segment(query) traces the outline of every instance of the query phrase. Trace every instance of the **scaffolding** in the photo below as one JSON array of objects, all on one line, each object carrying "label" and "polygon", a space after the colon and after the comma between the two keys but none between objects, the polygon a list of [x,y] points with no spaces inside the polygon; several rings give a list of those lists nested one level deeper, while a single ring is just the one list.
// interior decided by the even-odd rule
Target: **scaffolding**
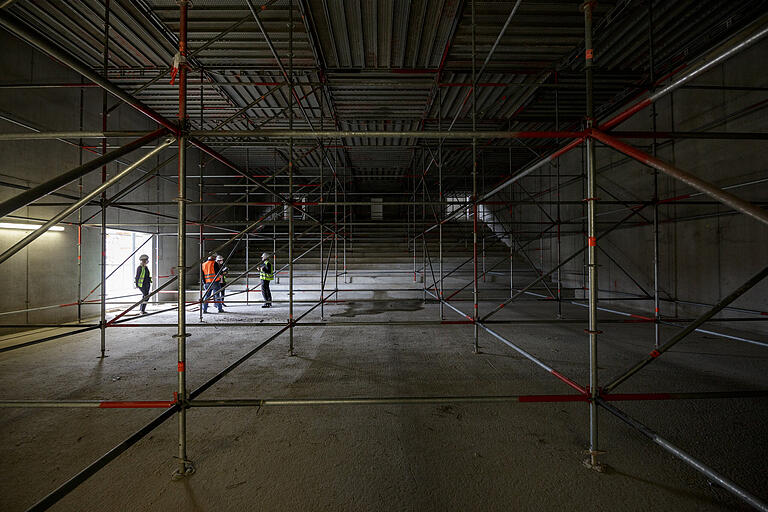
[{"label": "scaffolding", "polygon": [[[705,311],[695,318],[664,318],[660,312],[661,302],[684,302],[661,297],[659,282],[659,209],[669,205],[720,205],[768,225],[768,211],[657,157],[658,139],[767,139],[765,133],[659,132],[655,129],[656,101],[768,36],[768,17],[763,15],[696,60],[662,77],[654,76],[653,31],[649,29],[651,87],[607,120],[595,103],[593,1],[583,3],[583,47],[578,47],[586,105],[581,126],[560,129],[560,77],[535,85],[554,91],[554,128],[550,130],[511,130],[511,116],[505,130],[478,129],[478,92],[513,85],[480,82],[521,1],[517,0],[478,71],[476,2],[469,1],[471,70],[461,83],[443,81],[450,38],[431,80],[429,98],[418,129],[343,129],[336,111],[310,10],[305,1],[288,0],[287,55],[282,55],[259,17],[276,2],[258,6],[246,0],[249,13],[191,52],[187,36],[189,1],[179,0],[176,60],[129,94],[110,79],[110,1],[105,0],[102,74],[35,32],[0,6],[0,26],[84,77],[80,84],[15,84],[6,87],[98,87],[103,90],[102,131],[83,131],[81,106],[80,131],[3,133],[0,140],[78,140],[81,165],[0,203],[0,216],[5,216],[66,186],[80,182],[81,195],[56,204],[64,209],[0,255],[2,264],[53,226],[78,213],[77,232],[90,225],[100,229],[102,267],[99,285],[83,297],[79,264],[77,302],[0,313],[6,315],[64,307],[77,308],[77,322],[5,324],[1,328],[57,327],[71,330],[0,349],[5,352],[99,329],[101,357],[106,357],[107,333],[114,328],[176,327],[178,381],[169,400],[2,400],[0,408],[155,408],[163,411],[153,420],[35,504],[31,509],[44,511],[160,425],[175,417],[178,423],[177,480],[196,471],[187,448],[187,410],[198,407],[331,406],[385,404],[581,402],[589,408],[587,467],[601,472],[598,414],[602,409],[758,510],[768,510],[767,504],[616,407],[615,402],[766,397],[768,390],[685,393],[615,393],[616,388],[696,331],[764,346],[762,342],[701,328],[717,314],[726,311],[764,315],[761,311],[732,307],[732,303],[768,276],[768,265],[715,304],[698,303]],[[289,355],[295,354],[295,328],[351,326],[473,326],[473,351],[479,354],[481,333],[510,348],[569,388],[567,394],[487,396],[413,396],[293,399],[249,398],[205,400],[201,395],[252,356],[287,333]],[[421,282],[422,301],[438,305],[436,318],[404,321],[330,321],[325,318],[325,305],[342,303],[345,292],[366,290],[343,287],[356,272],[347,268],[347,254],[358,234],[370,224],[406,227],[412,263],[413,282]],[[272,255],[287,250],[288,261],[274,267],[277,276],[288,281],[287,304],[289,314],[284,322],[203,323],[204,283],[201,275],[195,301],[187,298],[188,273],[213,253],[227,254],[225,265],[241,247],[245,252],[245,271],[228,279],[225,289],[242,282],[246,289],[226,295],[233,303],[254,305],[251,277],[260,262],[249,253],[253,241],[272,244]],[[143,301],[106,295],[106,229],[113,226],[154,228],[156,236],[177,236],[176,271],[151,293],[157,299],[177,287],[176,301],[159,299],[160,309],[147,316],[176,311],[176,324],[139,322],[127,315]],[[211,71],[194,60],[245,23],[255,23],[280,71],[258,85],[270,88],[222,119],[205,119]],[[405,191],[383,205],[407,207],[406,220],[369,223],[355,221],[352,208],[371,205],[348,188],[344,141],[351,138],[414,141],[411,174],[401,176]],[[583,320],[563,318],[563,303],[587,308],[588,383],[578,382],[495,330],[494,325],[583,324]],[[276,327],[273,334],[194,390],[188,390],[186,342],[190,327]],[[655,325],[653,347],[648,355],[606,383],[597,382],[600,323],[644,322]],[[600,198],[596,149],[598,142],[654,170],[654,197],[636,202]],[[633,223],[653,226],[653,289],[649,291],[599,245],[601,238]],[[642,290],[642,294],[609,300],[650,300],[656,309],[651,317],[599,305],[598,254],[612,261]],[[444,268],[444,227],[462,216],[472,221],[472,256],[455,268]],[[124,201],[123,197],[160,175],[161,168],[176,159],[178,194],[174,201]],[[469,141],[469,178],[452,187],[468,194],[462,201],[448,195],[444,182],[446,145],[454,141]],[[160,125],[153,131],[110,131],[107,121],[112,96]],[[509,141],[509,171],[498,184],[486,187],[480,156],[482,145]],[[136,95],[170,75],[178,95],[175,121],[138,99]],[[155,222],[108,223],[107,209],[175,205],[177,214]],[[317,81],[294,68],[294,25],[298,15],[302,20],[319,71]],[[526,297],[554,305],[552,319],[491,319],[502,309]],[[211,186],[205,165],[215,161],[239,180],[223,201],[206,199]],[[557,148],[541,154],[531,163],[513,169],[511,142],[525,144],[526,139],[554,142]],[[267,174],[254,174],[249,150],[255,147],[285,150],[286,164]],[[285,128],[268,128],[247,118],[246,113],[275,95],[288,103],[268,118],[287,121]],[[585,300],[565,298],[563,269],[583,257]],[[515,196],[512,186],[533,173],[547,173],[556,183],[543,193]],[[509,295],[481,297],[480,283],[489,275],[504,271],[508,261]],[[493,220],[494,212],[536,207],[549,217],[540,223]],[[698,191],[684,196],[659,198],[658,172],[675,179]],[[652,110],[653,130],[644,132],[613,129],[646,108]],[[528,251],[548,238],[556,250],[553,267],[537,266]],[[579,147],[583,152],[583,172],[569,177],[561,175],[560,158]],[[300,174],[308,183],[295,183],[302,151],[319,154],[314,175]],[[157,165],[110,198],[106,190],[153,161]],[[507,238],[509,259],[488,263],[485,248]],[[295,263],[316,249],[320,255],[317,272],[296,273]],[[585,195],[581,201],[560,200],[560,188],[582,181]],[[108,179],[106,165],[138,150],[145,152]],[[561,254],[562,235],[583,235],[583,246],[571,254]],[[222,155],[219,144],[246,149],[244,167]],[[84,140],[101,140],[99,156],[83,164]],[[83,194],[82,177],[101,168],[101,185]],[[98,323],[83,322],[81,307],[92,304],[100,306]],[[195,124],[188,108],[194,85],[199,86],[199,119]],[[245,207],[245,222],[216,219],[233,207]],[[296,277],[319,277],[319,289],[293,287]],[[619,221],[599,221],[598,204],[623,215]],[[581,217],[561,220],[561,206],[584,206]],[[189,175],[188,147],[199,150],[198,175]],[[198,261],[188,261],[186,243],[191,237],[199,243]],[[651,155],[622,139],[652,139]],[[472,128],[454,129],[462,114],[468,105]],[[667,341],[661,338],[662,324],[681,329]],[[447,277],[464,277],[464,287],[445,288]],[[480,311],[480,299],[502,301],[490,311]],[[197,201],[185,189],[191,179],[198,179]],[[316,300],[295,300],[295,293],[318,292]],[[98,206],[98,212],[86,219],[81,212],[84,206]],[[424,121],[436,105],[437,118],[428,130]],[[131,141],[111,150],[106,141],[122,138]],[[108,320],[107,306],[128,306]],[[437,236],[438,254],[430,254],[428,238]],[[447,106],[447,89],[462,91]],[[231,122],[245,118],[246,128],[228,128]],[[198,323],[188,323],[188,311],[199,311]],[[515,268],[515,257],[523,258],[529,268]],[[227,80],[227,88],[255,86]],[[736,316],[716,319],[723,323],[744,320]],[[189,209],[197,209],[198,219],[188,220]],[[599,310],[615,316],[597,321]],[[319,308],[319,322],[306,318]],[[307,99],[316,98],[319,117]],[[471,287],[471,300],[458,295]],[[195,69],[200,73],[196,85],[190,80]],[[334,120],[330,129],[325,125],[326,113]],[[167,149],[176,154],[159,161]],[[177,228],[174,234],[160,229],[164,226]],[[428,185],[436,173],[436,190]],[[543,207],[555,207],[554,218]],[[492,239],[483,225],[499,236]],[[647,15],[652,28],[653,7]],[[457,14],[451,34],[461,20]],[[295,315],[296,304],[306,308]],[[99,289],[100,299],[89,299]]]}]

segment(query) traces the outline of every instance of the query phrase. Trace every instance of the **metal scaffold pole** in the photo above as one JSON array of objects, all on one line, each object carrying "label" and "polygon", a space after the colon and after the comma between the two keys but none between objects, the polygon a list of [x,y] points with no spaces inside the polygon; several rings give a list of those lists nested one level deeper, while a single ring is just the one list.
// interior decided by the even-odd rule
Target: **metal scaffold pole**
[{"label": "metal scaffold pole", "polygon": [[[659,277],[659,261],[660,257],[659,236],[659,222],[658,187],[659,171],[654,168],[653,182],[653,264],[654,324],[654,345],[657,349],[660,345],[660,330],[661,326],[660,322]],[[649,81],[652,88],[655,81],[655,61],[653,29],[653,1],[648,1],[648,27],[649,49]],[[651,106],[650,115],[652,131],[656,133],[657,123],[656,105],[654,102]],[[655,158],[657,154],[657,140],[655,134],[652,140],[652,154]]]},{"label": "metal scaffold pole", "polygon": [[[82,250],[83,218],[82,209],[78,209],[77,234],[77,322],[82,323]],[[83,129],[84,117],[84,89],[81,87],[79,97],[79,125],[81,130]],[[78,156],[79,160],[78,165],[82,167],[83,161],[83,138],[78,139]],[[82,200],[83,192],[83,187],[82,178],[78,178],[78,197]],[[84,82],[81,76],[81,84]]]},{"label": "metal scaffold pole", "polygon": [[[198,253],[199,259],[202,262],[204,255],[203,223],[204,217],[204,207],[203,205],[204,195],[203,191],[204,187],[204,171],[203,152],[198,152],[199,158],[199,174],[198,195],[200,204],[199,211],[199,218],[200,220],[198,237],[199,241],[199,249]],[[200,70],[200,117],[199,122],[202,130],[204,122],[204,93],[203,89],[204,73],[202,67]],[[199,301],[201,305],[199,309],[199,321],[203,322],[203,315],[202,302],[204,294],[204,276],[202,270],[199,273]]]},{"label": "metal scaffold pole", "polygon": [[[333,232],[334,248],[334,296],[338,298],[338,234],[338,182],[339,184],[338,176],[335,177],[338,179],[334,179],[334,228]],[[337,147],[334,151],[334,169],[338,169],[337,160],[338,148],[342,144],[339,139],[336,144]]]},{"label": "metal scaffold pole", "polygon": [[[293,259],[294,239],[294,220],[293,197],[294,155],[293,136],[289,140],[289,155],[288,170],[289,174],[288,203],[288,247],[289,289],[289,355],[294,356],[294,325],[293,321],[294,297],[294,263]],[[293,89],[294,91],[293,62],[293,0],[289,0],[289,85],[290,89],[289,100],[289,127],[293,131],[294,117]]]},{"label": "metal scaffold pole", "polygon": [[[590,136],[586,140],[586,164],[587,196],[584,200],[587,204],[587,257],[589,324],[588,330],[589,342],[589,386],[588,390],[590,394],[589,413],[589,458],[584,462],[587,466],[598,471],[603,471],[603,466],[598,461],[598,407],[597,400],[598,396],[597,337],[599,333],[597,323],[598,280],[596,255],[597,243],[595,223],[596,195],[595,173],[596,169],[595,141]],[[582,5],[585,23],[585,58],[586,92],[586,126],[589,131],[594,124],[593,83],[593,71],[594,51],[592,37],[592,19],[594,0],[589,0]]]},{"label": "metal scaffold pole", "polygon": [[[323,271],[324,251],[325,230],[324,221],[324,206],[323,202],[324,198],[324,167],[326,155],[324,141],[320,137],[320,149],[321,153],[320,160],[320,166],[319,209],[320,255],[319,261],[320,281],[320,293],[319,297],[320,303],[320,319],[324,320],[324,302],[325,276]],[[324,130],[324,115],[323,111],[324,91],[322,87],[319,96],[320,118],[320,129]]]},{"label": "metal scaffold pole", "polygon": [[[444,287],[443,278],[443,220],[445,212],[445,205],[440,204],[438,221],[439,225],[439,281],[438,288],[435,292],[439,298],[439,315],[440,321],[444,319],[443,291]],[[438,196],[441,203],[444,201],[443,192],[442,174],[443,166],[443,147],[442,140],[438,140]],[[438,86],[437,97],[438,95],[438,110],[437,114],[438,132],[442,130],[442,92]]]},{"label": "metal scaffold pole", "polygon": [[[479,317],[478,304],[478,251],[477,244],[478,240],[477,231],[477,214],[478,210],[477,203],[478,194],[477,187],[477,137],[472,137],[472,200],[473,234],[473,310],[472,315],[473,323],[474,345],[474,352],[479,354],[479,327],[477,323]],[[477,80],[476,65],[476,31],[475,8],[475,0],[472,0],[471,6],[472,40],[472,122],[473,132],[476,131],[476,120],[477,116],[476,107],[477,98],[476,91]]]},{"label": "metal scaffold pole", "polygon": [[[510,274],[510,278],[509,282],[510,286],[510,297],[513,297],[515,292],[514,283],[515,268],[514,249],[515,245],[512,238],[514,230],[515,219],[514,218],[514,207],[510,205],[514,204],[514,187],[509,187],[509,200],[510,204],[509,211],[510,218],[509,239],[509,253],[510,263],[509,268]],[[509,144],[508,151],[508,172],[511,176],[513,171],[512,164],[512,146]],[[511,126],[511,119],[508,123],[508,126]]]},{"label": "metal scaffold pole", "polygon": [[[245,279],[245,285],[246,305],[250,305],[249,295],[250,291],[250,233],[246,233],[245,238],[245,268],[246,272]],[[250,225],[250,187],[246,189],[246,210],[245,214],[246,222]],[[250,161],[249,148],[246,148],[245,159],[246,157],[246,173],[250,175]]]},{"label": "metal scaffold pole", "polygon": [[178,465],[174,475],[174,479],[179,479],[194,472],[194,467],[187,457],[186,419],[188,396],[186,386],[186,340],[188,336],[186,329],[186,246],[186,154],[187,137],[182,134],[187,128],[187,66],[186,62],[187,52],[187,18],[188,0],[180,0],[179,45],[179,62],[178,66],[179,90],[178,122],[182,135],[178,139],[178,160],[177,235],[177,273],[178,277],[177,310],[177,363],[177,387],[176,398],[180,405],[178,412]]},{"label": "metal scaffold pole", "polygon": [[[560,179],[560,158],[555,159],[556,175],[556,186],[555,190],[556,198],[556,221],[557,225],[556,246],[556,258],[557,272],[556,276],[557,282],[557,319],[563,319],[562,302],[562,269],[560,265],[561,261],[561,202]],[[558,130],[560,125],[559,114],[559,95],[558,90],[556,87],[554,92],[555,108],[555,126]],[[556,82],[559,80],[556,74]]]},{"label": "metal scaffold pole", "polygon": [[[425,147],[422,151],[421,165],[422,171],[421,185],[422,199],[422,225],[426,218],[426,203],[425,205],[426,197],[425,198],[427,185],[425,175],[427,171],[426,156]],[[426,271],[427,259],[426,234],[422,238],[422,257],[421,276],[423,293],[422,296],[422,301],[426,303],[427,294],[426,293]]]},{"label": "metal scaffold pole", "polygon": [[[106,246],[107,234],[106,230],[107,220],[107,199],[105,190],[101,195],[101,216],[100,239],[101,243],[100,260],[100,280],[101,284],[100,297],[100,358],[106,357],[105,353],[106,337]],[[104,35],[103,68],[104,77],[106,78],[108,69],[109,57],[109,27],[110,1],[106,0],[104,10]],[[104,89],[102,97],[102,130],[107,131],[108,124],[107,120],[108,94]],[[106,164],[101,167],[101,180],[102,184],[107,180],[107,168]],[[107,151],[107,143],[106,138],[102,140],[102,155],[105,155]]]},{"label": "metal scaffold pole", "polygon": [[[416,252],[416,246],[417,242],[416,233],[416,213],[417,207],[416,202],[416,176],[415,165],[413,165],[411,170],[412,182],[412,207],[411,205],[412,214],[410,217],[412,224],[412,229],[413,237],[411,249],[412,255],[413,282],[416,283],[417,279]],[[416,154],[414,154],[413,163],[415,164],[416,160]]]}]

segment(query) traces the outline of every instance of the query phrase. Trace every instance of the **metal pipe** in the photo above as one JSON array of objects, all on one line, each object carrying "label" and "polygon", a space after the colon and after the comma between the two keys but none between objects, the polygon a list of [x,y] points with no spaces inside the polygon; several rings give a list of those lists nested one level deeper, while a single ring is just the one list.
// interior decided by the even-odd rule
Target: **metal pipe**
[{"label": "metal pipe", "polygon": [[[301,398],[297,399],[242,398],[210,400],[197,400],[190,402],[190,407],[232,407],[297,406],[356,405],[413,405],[447,403],[550,403],[587,402],[589,398],[581,394],[536,394],[530,395],[466,396],[410,396],[376,397]],[[617,401],[660,401],[702,399],[757,398],[768,396],[768,390],[751,391],[686,393],[638,393],[601,397],[602,402]]]},{"label": "metal pipe", "polygon": [[[135,433],[67,481],[36,504],[29,510],[45,510],[57,502],[145,436],[174,415],[181,408],[178,399],[173,406],[151,421]],[[238,360],[210,379],[188,395],[190,400],[194,399],[221,379],[230,372],[283,333],[288,327],[284,327],[264,342],[250,351]],[[316,305],[300,316],[298,321],[315,309]]]},{"label": "metal pipe", "polygon": [[583,132],[565,131],[482,131],[404,131],[326,130],[320,131],[272,129],[259,129],[257,130],[194,130],[190,132],[191,136],[202,138],[234,137],[279,139],[292,137],[297,138],[333,138],[356,137],[437,139],[553,139],[569,139],[580,138],[584,136]]},{"label": "metal pipe", "polygon": [[[82,244],[83,216],[82,209],[78,210],[77,227],[77,241],[76,245],[77,255],[77,322],[82,322]],[[84,124],[84,91],[81,87],[79,97],[79,127],[82,131]],[[80,138],[78,141],[78,165],[83,166],[83,142]],[[83,194],[83,187],[82,178],[78,178],[78,199],[81,199]],[[83,78],[81,77],[80,82],[83,83]]]},{"label": "metal pipe", "polygon": [[[688,139],[711,140],[768,140],[768,133],[760,132],[708,131],[638,131],[610,130],[611,136],[622,139]],[[103,131],[80,131],[71,131],[8,132],[0,134],[0,141],[49,140],[78,138],[91,139],[111,139],[140,137],[150,132],[137,130]],[[573,132],[556,129],[555,131],[481,131],[474,133],[479,138],[492,139],[553,139],[584,137],[583,132]],[[226,137],[232,136],[248,139],[256,137],[273,138],[286,138],[291,135],[285,130],[222,130],[217,127],[210,130],[201,129],[193,132],[209,138]],[[405,133],[422,135],[427,139],[440,138],[447,133],[456,134],[466,134],[466,136],[451,136],[447,139],[470,139],[473,133],[468,131],[434,131],[400,132],[354,131],[330,132],[322,130],[308,133],[325,137],[328,133],[340,134],[358,134],[367,136],[400,137],[396,134]],[[355,146],[377,148],[383,147],[361,144]],[[225,147],[246,147],[243,145],[232,145],[228,142]],[[224,86],[242,85],[241,84],[219,84]],[[294,136],[298,134],[305,132],[294,132]],[[238,133],[241,135],[228,135],[233,133]],[[303,144],[301,147],[312,147]],[[600,127],[605,130],[605,124]]]},{"label": "metal pipe", "polygon": [[[288,232],[289,302],[289,355],[294,356],[294,324],[293,320],[294,306],[294,263],[293,259],[294,239],[294,220],[295,212],[293,208],[287,209],[289,215]],[[293,131],[294,117],[294,110],[293,103],[294,99],[293,70],[293,0],[289,0],[289,64],[288,79],[291,93],[289,96],[289,129]],[[289,140],[289,149],[288,174],[289,172],[288,204],[292,206],[293,200],[293,187],[294,153],[293,140],[292,136]],[[263,31],[263,28],[254,11],[254,15]],[[249,1],[249,6],[253,13],[253,7]],[[264,34],[266,38],[266,32]]]},{"label": "metal pipe", "polygon": [[[768,34],[768,15],[764,15],[748,27],[711,52],[697,65],[687,73],[667,86],[661,89],[648,98],[637,103],[621,112],[600,126],[600,130],[607,130],[617,125],[660,98],[676,89],[713,66],[731,57],[737,53],[747,48]],[[577,132],[572,132],[577,139],[550,155],[532,164],[527,168],[485,194],[480,200],[484,200],[499,192],[511,184],[578,146],[583,139]],[[434,135],[438,137],[457,138],[458,132],[449,132],[444,134]],[[463,138],[468,138],[474,135],[483,138],[477,133],[468,132]],[[457,212],[444,220],[450,220],[461,213]],[[417,137],[426,132],[417,132],[411,137]],[[498,132],[499,136],[491,138],[507,138]],[[564,132],[552,132],[557,133],[564,135]],[[527,138],[525,136],[511,138]],[[435,229],[435,225],[427,230]],[[367,135],[357,135],[363,137]]]},{"label": "metal pipe", "polygon": [[[556,319],[563,319],[562,300],[562,268],[560,264],[562,255],[561,248],[561,225],[562,221],[561,216],[560,169],[560,158],[555,159],[556,173],[556,186],[554,191],[556,198],[556,221],[557,225],[556,242],[556,259],[557,271],[556,275],[557,283],[557,306]],[[554,92],[555,108],[555,126],[557,130],[560,126],[559,111],[559,89],[555,88]],[[557,72],[555,75],[555,83],[559,78]]]},{"label": "metal pipe", "polygon": [[[531,395],[507,395],[419,396],[361,397],[311,398],[297,399],[245,398],[202,400],[189,401],[189,407],[239,407],[294,406],[351,405],[412,405],[446,403],[550,403],[587,402],[588,398],[580,394],[535,394]],[[120,401],[86,400],[55,401],[50,400],[1,400],[0,408],[98,408],[105,409],[166,408],[171,407],[177,402],[171,401]],[[768,396],[768,391],[762,390],[749,391],[702,392],[682,393],[636,393],[605,396],[600,399],[606,402],[619,401],[658,401],[704,399],[759,398]]]},{"label": "metal pipe", "polygon": [[171,407],[176,403],[173,401],[115,401],[93,400],[75,400],[65,401],[43,400],[4,400],[0,402],[0,408],[87,408],[120,409],[155,408],[167,408]]},{"label": "metal pipe", "polygon": [[[30,346],[72,335],[97,329],[101,326],[99,324],[88,327],[54,335],[9,346],[4,347],[0,347],[0,353]],[[25,324],[20,328],[29,328],[29,324]],[[68,326],[71,327],[78,327],[76,326]],[[4,325],[3,328],[8,327]]]},{"label": "metal pipe", "polygon": [[[581,395],[572,394],[568,395],[516,395],[494,396],[457,396],[435,397],[380,397],[319,398],[305,399],[244,399],[196,400],[191,403],[191,407],[248,407],[287,406],[321,406],[344,405],[413,405],[459,403],[550,403],[583,402],[587,399]],[[0,407],[4,406],[0,402]]]},{"label": "metal pipe", "polygon": [[693,322],[687,326],[680,332],[664,344],[657,349],[655,349],[645,358],[611,381],[603,388],[606,393],[610,392],[627,379],[649,364],[684,338],[693,332],[701,325],[707,321],[757,284],[768,275],[768,266],[760,271],[709,310],[701,315]]},{"label": "metal pipe", "polygon": [[[100,240],[101,244],[100,259],[100,281],[101,285],[100,296],[100,357],[104,359],[106,348],[106,274],[107,200],[105,189],[101,194],[101,212]],[[103,74],[105,78],[108,74],[109,56],[110,1],[110,0],[104,0],[104,27]],[[102,88],[102,130],[106,133],[108,126],[107,108],[108,104],[108,92]],[[106,164],[101,167],[101,183],[107,182],[107,169]],[[101,139],[102,155],[107,153],[106,139]]]},{"label": "metal pipe", "polygon": [[[320,298],[321,302],[320,309],[320,318],[324,320],[324,304],[322,300],[325,294],[325,276],[323,272],[324,246],[325,233],[324,218],[324,190],[323,188],[325,179],[324,174],[324,164],[326,156],[325,151],[325,145],[322,137],[320,140],[320,149],[321,153],[320,162],[320,170],[319,211],[320,249],[320,256],[319,260],[320,268]],[[321,93],[319,98],[320,114],[320,130],[324,130],[324,94]]]},{"label": "metal pipe", "polygon": [[163,128],[145,135],[138,139],[62,174],[5,201],[0,204],[0,217],[5,216],[73,182],[104,165],[145,145],[152,142],[168,132]]},{"label": "metal pipe", "polygon": [[[422,302],[426,305],[426,283],[427,247],[426,237],[422,237],[422,245],[421,274],[422,288],[423,292],[422,297]],[[422,177],[420,184],[422,199],[422,212],[421,219],[423,223],[426,218],[426,205],[424,204],[427,185],[426,180]],[[426,150],[421,150],[421,166],[423,175],[425,175],[427,171],[426,158]]]},{"label": "metal pipe", "polygon": [[102,127],[102,131],[83,131],[82,129],[78,131],[49,131],[9,133],[4,133],[0,134],[0,141],[48,140],[74,138],[83,139],[90,139],[141,138],[153,132],[146,131],[129,131],[125,130],[119,131],[109,131]]},{"label": "metal pipe", "polygon": [[[660,334],[661,326],[659,321],[661,317],[660,313],[659,290],[659,270],[660,262],[659,225],[658,182],[658,170],[654,170],[653,181],[654,191],[653,200],[654,204],[653,209],[653,286],[654,308],[654,345],[657,349],[660,345]],[[649,83],[654,84],[656,80],[655,73],[655,44],[653,26],[653,1],[648,1],[648,34],[649,56]],[[651,104],[651,127],[654,134],[657,130],[657,123],[656,104]],[[652,156],[657,157],[657,140],[655,135],[652,141]]]},{"label": "metal pipe", "polygon": [[[596,253],[597,237],[595,224],[596,194],[595,174],[596,168],[596,160],[594,140],[587,138],[585,148],[586,152],[587,206],[587,257],[589,312],[588,334],[589,348],[589,391],[591,399],[589,405],[589,458],[587,463],[589,467],[598,471],[603,471],[602,465],[597,461],[598,451],[598,419],[597,415],[598,407],[595,401],[598,395],[597,336],[600,332],[597,325],[597,294],[598,282]],[[582,6],[584,12],[585,30],[585,68],[586,90],[586,126],[589,131],[594,126],[593,71],[594,52],[592,36],[593,0],[587,0]]]},{"label": "metal pipe", "polygon": [[[598,310],[633,318],[636,321],[654,323],[660,322],[660,323],[678,328],[685,328],[685,325],[680,325],[669,320],[658,320],[654,317],[649,317],[623,311],[611,309],[603,307],[598,307]],[[768,343],[733,335],[698,328],[694,331],[728,339],[745,342],[751,344],[768,348]],[[756,319],[746,318],[720,318],[718,319],[711,319],[707,322],[732,322],[737,321],[741,322],[746,321],[750,322],[761,321]],[[622,299],[614,297],[603,299],[612,301],[623,300],[631,300],[635,298],[626,298]],[[575,301],[570,301],[571,304],[582,307],[587,307],[589,305]],[[690,322],[695,320],[676,319],[677,322],[686,321]],[[648,300],[640,297],[639,300]]]},{"label": "metal pipe", "polygon": [[720,474],[660,436],[653,430],[629,416],[624,412],[609,404],[604,399],[598,398],[597,404],[639,432],[666,451],[695,469],[737,497],[756,509],[761,511],[768,512],[768,505],[726,477]]},{"label": "metal pipe", "polygon": [[[445,216],[445,208],[442,204],[444,200],[443,193],[442,173],[443,167],[443,143],[440,139],[438,142],[438,199],[440,203],[440,212],[438,221],[439,231],[439,275],[440,279],[437,290],[436,290],[440,299],[439,306],[439,320],[445,319],[444,308],[442,300],[444,296],[443,253],[443,220]],[[442,91],[438,88],[437,94],[438,96],[438,131],[442,131]]]},{"label": "metal pipe", "polygon": [[[19,23],[8,13],[0,10],[0,25],[17,37],[39,49],[44,53],[60,62],[106,90],[111,94],[123,101],[173,133],[177,134],[177,127],[171,122],[111,82],[92,71],[89,67],[23,26]],[[0,211],[0,216],[5,214]]]},{"label": "metal pipe", "polygon": [[[471,316],[465,313],[448,302],[444,301],[445,305],[460,315],[474,325],[478,325],[489,334],[514,350],[527,359],[554,376],[561,381],[570,387],[576,390],[583,395],[587,396],[587,390],[571,379],[565,376],[517,345],[489,328],[480,321],[477,322],[473,321]],[[436,295],[428,291],[435,299],[440,300]]]},{"label": "metal pipe", "polygon": [[[200,221],[204,220],[204,207],[203,203],[204,197],[204,178],[205,166],[203,160],[203,152],[198,151],[198,158],[199,178],[198,187],[199,209],[199,215]],[[202,84],[204,72],[202,66],[200,69],[200,113],[199,124],[202,129],[204,126],[204,97]],[[198,260],[203,261],[205,254],[204,248],[205,244],[204,239],[203,225],[201,221],[198,232]],[[202,305],[205,284],[204,275],[202,271],[198,268],[199,280],[199,301]],[[198,315],[198,321],[202,323],[203,319],[203,310],[201,306]],[[248,150],[246,147],[246,171],[248,171]],[[247,216],[248,207],[246,205],[246,223],[250,224],[249,220]],[[247,258],[247,244],[246,246],[246,260]]]},{"label": "metal pipe", "polygon": [[108,452],[75,475],[28,509],[28,511],[44,511],[51,507],[113,460],[123,453],[152,431],[174,415],[178,407],[178,403],[163,412],[140,429],[113,448]]},{"label": "metal pipe", "polygon": [[[179,479],[194,472],[194,466],[187,456],[186,421],[188,394],[186,386],[186,339],[189,335],[186,331],[186,276],[187,272],[186,261],[186,153],[187,136],[183,135],[179,138],[178,157],[178,195],[176,199],[178,203],[177,214],[178,221],[177,260],[178,291],[177,298],[177,332],[175,336],[177,343],[177,398],[179,402],[178,413],[178,443],[177,468],[174,474],[174,479]],[[179,0],[179,59],[178,121],[179,129],[183,134],[188,124],[187,108],[187,20],[188,0]]]},{"label": "metal pipe", "polygon": [[[477,215],[478,211],[477,204],[478,199],[477,180],[477,138],[472,138],[472,197],[473,209],[472,213],[473,217],[473,313],[472,311],[473,326],[474,353],[479,354],[479,331],[477,322],[479,317],[478,304],[478,263],[477,244],[478,240],[477,231]],[[472,80],[473,84],[477,82],[476,65],[476,25],[475,0],[471,0],[472,45]],[[472,131],[476,132],[477,111],[476,113],[477,100],[476,93],[477,89],[473,86],[472,91]]]},{"label": "metal pipe", "polygon": [[157,154],[171,144],[172,140],[167,140],[156,148],[145,155],[135,162],[124,169],[73,204],[69,207],[57,214],[39,228],[34,231],[8,249],[0,255],[0,263],[7,260],[23,248],[46,232],[50,228],[89,202],[103,191],[118,182],[150,158]]},{"label": "metal pipe", "polygon": [[710,196],[735,210],[750,216],[762,223],[768,225],[768,211],[758,207],[688,172],[676,167],[620,141],[597,129],[591,129],[591,136],[624,154],[650,167],[658,170]]},{"label": "metal pipe", "polygon": [[666,86],[659,89],[655,92],[624,110],[599,126],[599,130],[608,130],[624,121],[662,97],[683,86],[693,79],[751,46],[768,35],[768,15],[763,15],[747,27],[711,51],[706,54],[685,73]]}]

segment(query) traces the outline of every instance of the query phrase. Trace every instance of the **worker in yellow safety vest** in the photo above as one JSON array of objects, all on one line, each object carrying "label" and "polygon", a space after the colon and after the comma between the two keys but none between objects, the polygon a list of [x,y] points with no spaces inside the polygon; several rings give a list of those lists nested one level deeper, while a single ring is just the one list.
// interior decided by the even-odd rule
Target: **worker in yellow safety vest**
[{"label": "worker in yellow safety vest", "polygon": [[203,278],[205,285],[206,292],[202,300],[202,307],[203,313],[207,313],[209,298],[213,297],[213,299],[219,313],[224,312],[222,305],[218,295],[221,287],[221,277],[220,273],[221,267],[215,260],[215,256],[211,254],[202,265]]},{"label": "worker in yellow safety vest", "polygon": [[142,300],[140,304],[140,314],[146,314],[146,306],[149,296],[150,287],[152,280],[149,268],[147,266],[149,258],[145,253],[138,258],[140,263],[137,269],[135,277],[135,286],[142,292]]},{"label": "worker in yellow safety vest", "polygon": [[262,294],[264,301],[262,308],[271,308],[272,297],[270,287],[270,283],[274,278],[274,270],[269,259],[269,254],[263,253],[261,258],[262,262],[259,269],[260,270],[261,288]]}]

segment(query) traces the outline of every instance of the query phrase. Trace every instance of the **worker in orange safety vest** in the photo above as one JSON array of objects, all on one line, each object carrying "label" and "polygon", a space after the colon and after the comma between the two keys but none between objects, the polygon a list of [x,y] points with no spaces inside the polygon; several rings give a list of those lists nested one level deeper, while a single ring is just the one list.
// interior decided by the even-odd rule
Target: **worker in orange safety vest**
[{"label": "worker in orange safety vest", "polygon": [[221,301],[219,299],[219,293],[221,286],[221,267],[216,261],[215,255],[211,255],[202,265],[203,278],[205,285],[206,292],[202,300],[202,307],[203,313],[207,313],[209,298],[213,297],[216,306],[219,313],[224,312]]}]

